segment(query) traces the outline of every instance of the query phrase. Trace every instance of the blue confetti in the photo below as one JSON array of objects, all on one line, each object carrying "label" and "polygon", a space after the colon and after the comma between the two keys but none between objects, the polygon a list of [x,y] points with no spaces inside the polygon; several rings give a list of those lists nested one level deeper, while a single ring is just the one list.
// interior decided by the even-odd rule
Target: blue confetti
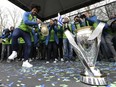
[{"label": "blue confetti", "polygon": [[12,82],[7,86],[11,87],[14,83],[15,82]]},{"label": "blue confetti", "polygon": [[45,87],[45,85],[43,84],[41,85],[39,86],[41,87]]}]

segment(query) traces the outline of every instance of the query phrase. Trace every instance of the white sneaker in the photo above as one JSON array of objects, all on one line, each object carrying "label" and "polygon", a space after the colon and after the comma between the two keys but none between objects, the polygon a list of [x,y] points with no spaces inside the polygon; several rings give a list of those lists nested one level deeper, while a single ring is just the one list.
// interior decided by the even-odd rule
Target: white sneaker
[{"label": "white sneaker", "polygon": [[33,61],[30,57],[29,62]]},{"label": "white sneaker", "polygon": [[46,61],[46,64],[50,63],[48,62],[50,61]]},{"label": "white sneaker", "polygon": [[59,60],[55,58],[55,61],[57,61]]},{"label": "white sneaker", "polygon": [[22,67],[25,67],[30,68],[34,66],[27,61],[29,60],[27,60],[23,62]]},{"label": "white sneaker", "polygon": [[64,60],[62,57],[61,59],[62,63]]},{"label": "white sneaker", "polygon": [[57,61],[52,62],[55,63],[57,63]]},{"label": "white sneaker", "polygon": [[54,64],[55,63],[59,60],[55,58]]},{"label": "white sneaker", "polygon": [[15,51],[11,52],[13,53],[7,58],[10,60],[15,60],[13,59],[17,57],[17,52]]}]

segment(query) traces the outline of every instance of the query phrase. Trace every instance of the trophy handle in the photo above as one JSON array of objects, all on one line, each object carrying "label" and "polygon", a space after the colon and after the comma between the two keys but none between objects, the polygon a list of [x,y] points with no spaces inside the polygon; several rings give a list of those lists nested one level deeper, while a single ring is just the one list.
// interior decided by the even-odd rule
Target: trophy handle
[{"label": "trophy handle", "polygon": [[101,22],[100,22],[96,28],[89,37],[88,40],[91,41],[92,40],[96,41],[97,45],[97,51],[96,49],[97,53],[96,56],[93,61],[94,66],[96,63],[99,50],[101,39],[102,32],[105,25],[105,23]]}]

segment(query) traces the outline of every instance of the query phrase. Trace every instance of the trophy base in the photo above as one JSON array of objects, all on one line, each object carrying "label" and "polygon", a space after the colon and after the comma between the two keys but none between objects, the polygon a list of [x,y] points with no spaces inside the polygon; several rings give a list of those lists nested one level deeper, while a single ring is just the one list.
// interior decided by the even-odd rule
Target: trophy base
[{"label": "trophy base", "polygon": [[100,86],[104,86],[108,85],[107,79],[107,75],[103,73],[102,74],[101,76],[93,76],[85,75],[84,71],[83,73],[80,74],[80,81],[89,85]]}]

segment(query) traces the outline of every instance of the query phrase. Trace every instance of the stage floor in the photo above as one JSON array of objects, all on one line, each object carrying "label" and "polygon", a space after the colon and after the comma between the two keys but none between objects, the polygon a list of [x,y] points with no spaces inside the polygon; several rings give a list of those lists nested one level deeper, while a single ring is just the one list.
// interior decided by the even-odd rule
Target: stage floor
[{"label": "stage floor", "polygon": [[13,62],[9,63],[5,62],[0,63],[0,87],[116,87],[116,63],[112,62],[97,62],[96,66],[100,68],[103,71],[108,74],[108,78],[109,84],[108,86],[91,86],[80,82],[79,79],[79,74],[83,68],[82,63],[81,65],[80,61],[74,62],[60,62],[60,61],[57,63],[56,64],[52,62],[48,64],[45,63],[45,61],[36,60],[31,62],[34,66],[33,68],[22,68],[21,66],[22,62]]}]

